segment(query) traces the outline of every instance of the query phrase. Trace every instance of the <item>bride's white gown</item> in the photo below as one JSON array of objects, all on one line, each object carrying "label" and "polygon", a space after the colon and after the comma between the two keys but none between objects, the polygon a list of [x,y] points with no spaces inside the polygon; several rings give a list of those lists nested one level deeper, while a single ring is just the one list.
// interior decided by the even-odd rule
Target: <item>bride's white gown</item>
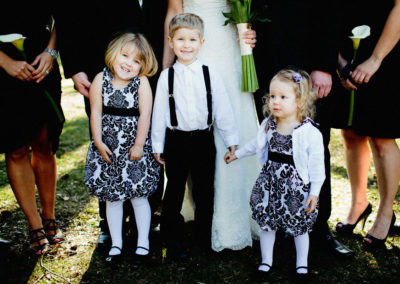
[{"label": "bride's white gown", "polygon": [[[217,70],[222,77],[234,112],[240,135],[240,145],[243,145],[256,136],[258,125],[252,93],[241,93],[241,59],[236,27],[230,24],[226,26],[223,25],[226,19],[222,13],[230,10],[227,0],[183,0],[184,12],[195,13],[204,20],[205,31],[204,35],[205,41],[198,55],[201,62]],[[237,250],[252,245],[252,237],[258,238],[259,232],[259,227],[251,217],[251,212],[249,204],[249,196],[261,169],[256,156],[234,161],[233,163],[226,165],[223,158],[227,150],[217,129],[214,133],[217,152],[215,180],[215,198],[212,231],[212,248],[216,251],[220,251],[226,248]]]}]

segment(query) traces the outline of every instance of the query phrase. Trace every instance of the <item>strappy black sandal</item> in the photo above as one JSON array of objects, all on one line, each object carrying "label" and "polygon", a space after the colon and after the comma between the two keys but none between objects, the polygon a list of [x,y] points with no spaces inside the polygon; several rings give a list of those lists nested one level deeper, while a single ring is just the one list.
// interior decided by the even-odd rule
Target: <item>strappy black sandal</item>
[{"label": "strappy black sandal", "polygon": [[64,237],[62,231],[60,230],[58,234],[57,231],[59,228],[55,220],[56,219],[44,219],[42,216],[42,221],[43,227],[46,233],[46,236],[50,244],[56,244],[60,243],[64,241]]},{"label": "strappy black sandal", "polygon": [[121,254],[113,255],[108,254],[108,255],[105,260],[105,262],[112,265],[118,263],[120,260],[122,255],[122,251],[120,247],[114,246],[112,246],[110,250],[110,252],[112,248],[115,248],[119,250]]},{"label": "strappy black sandal", "polygon": [[149,249],[141,246],[138,246],[135,251],[139,248],[147,251],[149,253],[145,255],[136,254],[135,252],[134,257],[134,264],[138,265],[145,264],[149,263],[150,261],[150,253]]},{"label": "strappy black sandal", "polygon": [[[29,249],[34,255],[39,256],[43,254],[47,251],[49,247],[49,243],[46,241],[45,243],[41,243],[42,240],[46,239],[44,228],[37,228],[39,229],[31,230],[30,233],[30,245]],[[36,244],[38,245],[31,245],[33,244],[37,243]]]}]

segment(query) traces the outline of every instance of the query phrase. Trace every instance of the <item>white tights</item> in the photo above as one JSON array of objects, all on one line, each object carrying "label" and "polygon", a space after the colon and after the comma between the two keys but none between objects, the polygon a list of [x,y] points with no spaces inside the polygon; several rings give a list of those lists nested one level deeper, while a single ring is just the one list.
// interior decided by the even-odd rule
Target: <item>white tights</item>
[{"label": "white tights", "polygon": [[[276,231],[266,231],[262,230],[260,234],[260,243],[262,262],[271,266],[273,261],[273,250],[275,239]],[[295,244],[296,248],[296,267],[301,267],[299,266],[307,267],[308,265],[309,236],[307,232],[305,234],[294,237]],[[260,265],[258,269],[262,271],[269,271],[271,268],[265,265]],[[309,270],[302,268],[295,271],[298,273],[307,273]]]},{"label": "white tights", "polygon": [[[149,234],[151,218],[151,209],[148,201],[146,197],[137,198],[130,199],[134,210],[135,218],[138,234],[137,247],[143,247],[149,249]],[[112,246],[118,247],[122,250],[122,232],[123,210],[123,201],[106,201],[106,215],[112,241]],[[141,248],[137,248],[136,253],[137,254],[145,255],[149,252],[146,250]],[[109,253],[109,255],[116,255],[121,253],[121,251],[115,248],[112,248]]]}]

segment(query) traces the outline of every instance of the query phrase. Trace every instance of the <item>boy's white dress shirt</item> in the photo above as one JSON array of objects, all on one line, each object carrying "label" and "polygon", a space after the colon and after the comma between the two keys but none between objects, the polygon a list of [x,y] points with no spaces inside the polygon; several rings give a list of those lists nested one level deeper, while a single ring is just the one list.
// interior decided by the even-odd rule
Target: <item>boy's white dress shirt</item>
[{"label": "boy's white dress shirt", "polygon": [[[203,130],[208,128],[207,120],[208,116],[207,99],[207,94],[201,61],[197,60],[187,66],[178,62],[173,65],[174,71],[174,84],[173,93],[175,101],[176,114],[178,123],[177,129],[184,131]],[[239,145],[239,135],[230,102],[221,78],[212,68],[209,68],[212,98],[212,106],[213,124],[218,130],[223,138],[224,142],[227,147],[235,145]],[[170,118],[169,100],[168,77],[168,68],[162,71],[158,81],[153,110],[151,135],[152,141],[153,153],[163,153],[164,148],[166,127],[172,129]]]}]

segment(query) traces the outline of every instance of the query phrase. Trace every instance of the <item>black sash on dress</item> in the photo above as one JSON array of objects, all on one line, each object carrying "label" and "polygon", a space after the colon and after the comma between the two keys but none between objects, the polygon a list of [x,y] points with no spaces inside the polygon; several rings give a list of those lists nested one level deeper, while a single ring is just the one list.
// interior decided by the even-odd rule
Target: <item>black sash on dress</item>
[{"label": "black sash on dress", "polygon": [[140,114],[139,109],[135,108],[118,108],[106,106],[103,105],[103,111],[102,109],[103,114],[107,114],[117,116],[139,116]]},{"label": "black sash on dress", "polygon": [[294,156],[290,155],[274,152],[269,151],[268,154],[268,160],[270,160],[276,162],[282,163],[289,164],[294,166],[294,162],[293,157]]}]

